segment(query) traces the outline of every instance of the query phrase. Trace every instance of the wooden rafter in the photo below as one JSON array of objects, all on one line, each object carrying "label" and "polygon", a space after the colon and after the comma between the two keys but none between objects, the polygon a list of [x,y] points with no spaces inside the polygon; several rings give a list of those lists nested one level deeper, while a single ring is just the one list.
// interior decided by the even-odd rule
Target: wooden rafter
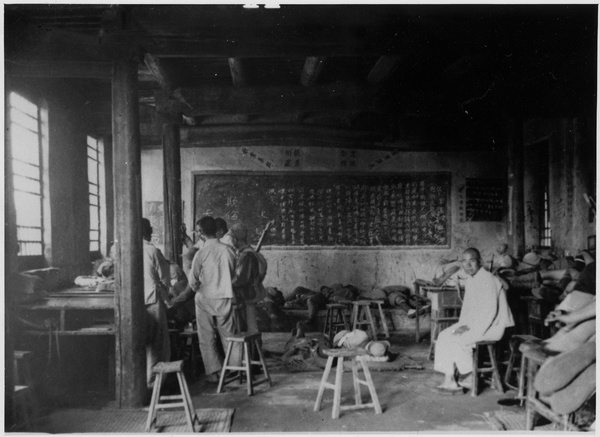
[{"label": "wooden rafter", "polygon": [[149,53],[144,53],[144,62],[151,72],[155,79],[159,85],[165,92],[170,93],[172,88],[172,84],[163,66],[158,58]]}]

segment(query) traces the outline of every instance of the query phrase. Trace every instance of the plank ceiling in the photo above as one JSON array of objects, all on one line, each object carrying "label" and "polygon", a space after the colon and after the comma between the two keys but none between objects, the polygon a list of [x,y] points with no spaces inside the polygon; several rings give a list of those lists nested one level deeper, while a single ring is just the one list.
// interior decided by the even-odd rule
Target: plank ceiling
[{"label": "plank ceiling", "polygon": [[[97,108],[97,133],[110,133],[110,94],[111,61],[120,56],[136,56],[139,61],[139,94],[143,123],[151,123],[156,111],[175,114],[198,140],[195,145],[236,144],[242,141],[273,145],[290,137],[303,138],[315,145],[384,148],[402,145],[415,150],[439,150],[448,147],[468,149],[493,145],[494,126],[507,117],[525,118],[569,116],[595,116],[597,61],[597,5],[284,5],[277,9],[246,9],[239,5],[5,5],[5,71],[9,78],[35,77],[39,80],[66,80]],[[159,136],[142,126],[144,147],[157,146]]]}]

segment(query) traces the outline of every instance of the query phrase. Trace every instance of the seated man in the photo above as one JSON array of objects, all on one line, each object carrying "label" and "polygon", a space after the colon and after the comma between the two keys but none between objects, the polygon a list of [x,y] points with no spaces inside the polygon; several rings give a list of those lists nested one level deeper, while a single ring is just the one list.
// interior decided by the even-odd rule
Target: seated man
[{"label": "seated man", "polygon": [[465,283],[465,294],[459,322],[441,332],[436,342],[434,369],[444,374],[444,382],[437,388],[446,391],[457,391],[472,384],[472,357],[474,344],[479,341],[492,341],[501,339],[506,328],[514,325],[513,317],[508,306],[505,292],[500,280],[482,267],[481,255],[477,249],[469,248],[464,251],[461,259],[462,267],[469,277]]}]

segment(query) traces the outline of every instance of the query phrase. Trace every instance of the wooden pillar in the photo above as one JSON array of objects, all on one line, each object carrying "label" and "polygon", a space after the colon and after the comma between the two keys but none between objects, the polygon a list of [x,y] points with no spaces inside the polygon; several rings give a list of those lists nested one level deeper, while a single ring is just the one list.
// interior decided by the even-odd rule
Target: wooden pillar
[{"label": "wooden pillar", "polygon": [[508,122],[507,135],[508,145],[507,149],[508,153],[508,200],[509,204],[508,221],[509,243],[514,255],[520,257],[524,254],[525,246],[524,223],[525,218],[524,205],[524,188],[523,184],[524,176],[524,163],[523,126],[521,120],[510,119]]},{"label": "wooden pillar", "polygon": [[141,190],[141,170],[139,116],[137,89],[137,62],[131,59],[121,59],[114,62],[112,88],[113,122],[113,171],[114,175],[116,262],[115,283],[115,318],[117,326],[116,351],[116,395],[118,406],[122,408],[140,407],[143,403],[146,393],[145,319],[143,269],[143,251],[141,225],[142,213]]},{"label": "wooden pillar", "polygon": [[182,223],[181,175],[180,132],[180,128],[178,123],[170,117],[163,125],[163,150],[164,184],[163,192],[164,204],[164,233],[165,239],[164,243],[165,257],[170,260],[176,262],[181,265],[180,255],[182,251],[182,247],[180,235],[180,227]]},{"label": "wooden pillar", "polygon": [[108,256],[111,247],[115,238],[114,233],[114,201],[113,154],[112,135],[104,135],[102,139],[104,146],[105,172],[105,178],[106,228],[106,246],[102,248],[105,255]]}]

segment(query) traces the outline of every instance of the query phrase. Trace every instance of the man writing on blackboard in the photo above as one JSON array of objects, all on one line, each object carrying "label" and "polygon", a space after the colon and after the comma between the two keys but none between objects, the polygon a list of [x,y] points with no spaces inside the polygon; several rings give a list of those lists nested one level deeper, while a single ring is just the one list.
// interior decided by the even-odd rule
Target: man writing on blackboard
[{"label": "man writing on blackboard", "polygon": [[[194,256],[190,272],[188,276],[190,286],[195,292],[196,315],[199,343],[201,353],[207,377],[210,382],[218,382],[218,374],[222,367],[223,360],[217,348],[215,330],[219,333],[223,347],[228,347],[226,338],[235,335],[234,319],[235,315],[232,306],[233,291],[232,282],[235,265],[235,256],[232,247],[221,243],[216,236],[217,229],[214,217],[205,216],[198,221],[200,232],[205,241],[204,245]],[[235,345],[232,351],[231,363],[240,364],[240,348]]]}]

